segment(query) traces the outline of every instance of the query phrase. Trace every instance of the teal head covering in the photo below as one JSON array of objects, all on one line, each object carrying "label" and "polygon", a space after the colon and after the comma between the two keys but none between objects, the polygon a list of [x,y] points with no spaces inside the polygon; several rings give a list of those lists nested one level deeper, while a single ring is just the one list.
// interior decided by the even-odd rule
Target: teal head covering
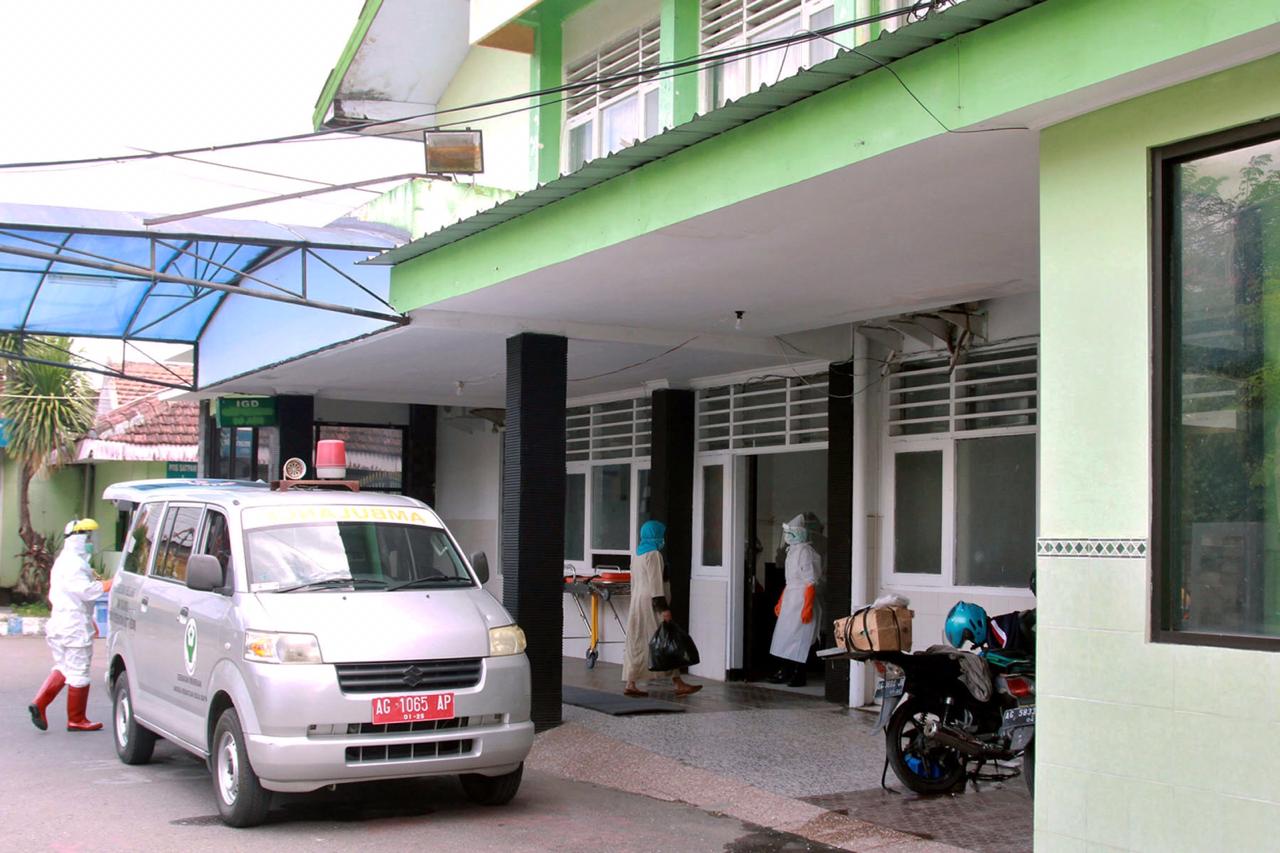
[{"label": "teal head covering", "polygon": [[643,524],[640,531],[640,540],[637,550],[637,556],[642,555],[662,548],[665,540],[665,526],[661,521],[651,520]]}]

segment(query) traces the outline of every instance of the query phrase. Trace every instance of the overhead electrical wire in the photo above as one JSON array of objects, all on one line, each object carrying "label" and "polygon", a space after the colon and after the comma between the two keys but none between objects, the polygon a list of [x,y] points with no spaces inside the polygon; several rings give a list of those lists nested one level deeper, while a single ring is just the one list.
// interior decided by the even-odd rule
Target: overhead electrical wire
[{"label": "overhead electrical wire", "polygon": [[[345,126],[259,139],[125,155],[0,163],[0,171],[38,170],[47,168],[133,162],[277,144],[316,140],[328,137],[347,138],[363,129],[423,119],[564,93],[570,94],[554,102],[536,102],[501,115],[531,110],[565,100],[578,90],[684,69],[681,73],[692,73],[744,57],[820,38],[825,38],[854,28],[936,8],[936,0],[921,0],[911,6],[870,15],[815,30],[804,30],[795,34],[732,48],[704,53],[631,71],[591,78],[532,91],[443,109],[385,119],[358,122]],[[855,49],[840,45],[841,49],[849,50],[884,67],[883,63]],[[905,87],[905,83],[895,74],[895,78]],[[487,119],[469,118],[471,122]]]}]

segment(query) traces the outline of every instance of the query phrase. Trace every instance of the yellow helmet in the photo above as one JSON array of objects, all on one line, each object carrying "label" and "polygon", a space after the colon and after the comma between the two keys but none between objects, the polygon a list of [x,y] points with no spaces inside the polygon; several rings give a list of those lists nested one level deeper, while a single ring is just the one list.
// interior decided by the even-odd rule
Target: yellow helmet
[{"label": "yellow helmet", "polygon": [[67,524],[64,530],[64,535],[69,535],[92,532],[100,528],[98,524],[93,518],[83,518],[85,519],[73,520]]}]

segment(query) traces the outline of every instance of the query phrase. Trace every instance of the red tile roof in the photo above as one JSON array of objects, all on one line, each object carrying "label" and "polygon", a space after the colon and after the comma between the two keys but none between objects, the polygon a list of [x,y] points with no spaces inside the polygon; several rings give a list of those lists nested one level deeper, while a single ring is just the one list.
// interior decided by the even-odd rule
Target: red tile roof
[{"label": "red tile roof", "polygon": [[[129,379],[109,377],[104,383],[99,401],[98,412],[90,434],[80,441],[78,456],[82,461],[90,457],[101,459],[147,459],[177,461],[189,461],[195,459],[199,427],[199,405],[193,402],[158,399],[159,395],[170,389]],[[158,365],[145,363],[127,363],[113,366],[126,374],[172,382],[190,381],[191,369],[189,365],[169,365],[173,373]]]}]

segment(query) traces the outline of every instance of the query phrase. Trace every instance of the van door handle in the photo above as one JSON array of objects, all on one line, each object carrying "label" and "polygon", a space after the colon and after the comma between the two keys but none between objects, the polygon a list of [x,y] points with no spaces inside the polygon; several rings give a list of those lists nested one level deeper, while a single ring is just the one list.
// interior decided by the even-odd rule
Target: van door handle
[{"label": "van door handle", "polygon": [[179,610],[176,618],[178,622],[184,624],[187,622],[189,615],[189,608],[185,606]]},{"label": "van door handle", "polygon": [[140,601],[140,611],[144,613],[148,611],[149,598],[143,597]]}]

